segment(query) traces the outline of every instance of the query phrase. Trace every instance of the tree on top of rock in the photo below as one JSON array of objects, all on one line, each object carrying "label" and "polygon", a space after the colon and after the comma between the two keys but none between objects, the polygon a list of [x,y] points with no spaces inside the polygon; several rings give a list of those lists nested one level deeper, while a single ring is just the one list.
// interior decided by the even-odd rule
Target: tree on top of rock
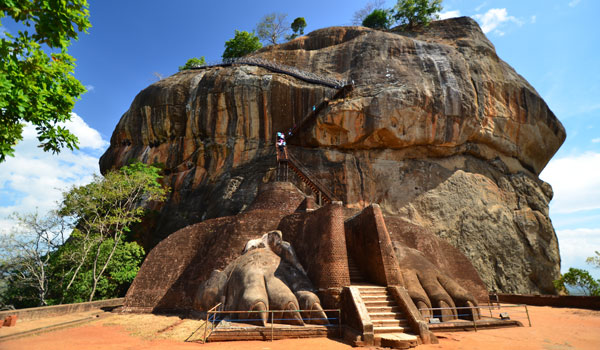
[{"label": "tree on top of rock", "polygon": [[389,10],[380,9],[376,9],[364,19],[362,23],[363,26],[375,29],[387,29],[391,26],[392,22],[392,18],[391,13]]},{"label": "tree on top of rock", "polygon": [[366,17],[372,13],[375,9],[382,9],[385,3],[385,1],[381,0],[375,0],[367,3],[364,7],[359,10],[356,11],[353,16],[352,23],[354,25],[364,25],[362,24]]},{"label": "tree on top of rock", "polygon": [[304,29],[307,25],[306,20],[302,17],[298,17],[291,23],[291,28],[294,33],[286,38],[289,40],[292,40],[299,36],[303,35],[304,33]]},{"label": "tree on top of rock", "polygon": [[206,64],[205,58],[206,57],[202,56],[199,58],[195,57],[188,59],[188,61],[183,66],[179,66],[179,71],[185,70],[204,65]]},{"label": "tree on top of rock", "polygon": [[[15,34],[5,31],[0,22],[0,32],[4,32],[0,39],[0,163],[8,156],[13,156],[16,144],[21,140],[24,126],[29,123],[35,126],[40,147],[45,151],[59,152],[64,148],[73,149],[77,148],[78,139],[63,124],[71,119],[71,112],[77,99],[85,92],[85,88],[73,75],[75,60],[66,53],[72,39],[77,40],[79,32],[86,32],[90,26],[87,0],[55,1],[38,0],[34,1],[0,1],[0,18],[9,17],[18,24],[26,26],[28,30],[19,31]],[[54,49],[55,53],[47,54],[42,45]]]},{"label": "tree on top of rock", "polygon": [[290,25],[286,18],[287,18],[287,14],[279,13],[270,13],[272,14],[265,15],[262,19],[257,25],[256,30],[258,37],[266,44],[277,44],[280,39],[286,36],[290,29]]},{"label": "tree on top of rock", "polygon": [[253,32],[249,33],[245,31],[240,31],[236,30],[234,38],[228,40],[225,44],[225,50],[222,56],[223,59],[227,59],[236,58],[244,56],[261,48],[262,46],[258,37]]},{"label": "tree on top of rock", "polygon": [[427,26],[433,19],[438,18],[437,13],[442,10],[441,0],[398,0],[398,1],[394,8],[395,12],[394,17],[402,25],[409,29],[413,28],[419,25]]}]

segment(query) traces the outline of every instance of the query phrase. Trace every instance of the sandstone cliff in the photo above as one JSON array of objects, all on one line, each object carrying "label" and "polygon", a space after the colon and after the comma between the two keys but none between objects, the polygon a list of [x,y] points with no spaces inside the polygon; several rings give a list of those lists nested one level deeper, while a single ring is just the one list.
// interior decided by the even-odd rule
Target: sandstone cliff
[{"label": "sandstone cliff", "polygon": [[[461,250],[470,259],[488,288],[506,292],[553,292],[552,280],[558,277],[560,262],[556,237],[547,212],[553,190],[537,176],[565,139],[565,130],[532,86],[496,55],[494,48],[474,21],[467,17],[436,22],[418,33],[384,32],[361,27],[334,27],[319,30],[284,44],[265,48],[254,56],[355,83],[355,87],[348,97],[331,101],[312,123],[308,123],[289,141],[290,151],[349,208],[361,208],[377,202],[389,217],[398,217],[437,235]],[[149,226],[150,232],[142,238],[148,248],[179,228],[207,219],[240,213],[253,201],[259,183],[273,178],[275,133],[292,127],[325,98],[331,98],[337,90],[258,67],[243,65],[184,71],[151,85],[138,95],[117,126],[110,147],[101,160],[102,171],[124,165],[130,158],[165,165],[166,182],[175,191]]]}]

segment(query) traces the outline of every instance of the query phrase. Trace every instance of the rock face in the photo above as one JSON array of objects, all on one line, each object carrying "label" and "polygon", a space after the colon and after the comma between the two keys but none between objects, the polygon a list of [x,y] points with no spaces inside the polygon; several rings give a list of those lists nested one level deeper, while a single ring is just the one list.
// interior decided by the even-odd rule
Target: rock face
[{"label": "rock face", "polygon": [[[313,122],[305,124],[288,142],[290,152],[349,208],[360,209],[377,202],[386,216],[431,232],[458,248],[469,258],[490,290],[524,293],[554,293],[552,281],[558,277],[560,262],[556,236],[548,215],[548,203],[552,197],[552,188],[537,177],[565,139],[564,128],[534,89],[499,57],[476,23],[467,17],[436,22],[417,33],[384,32],[361,27],[335,27],[322,29],[281,45],[269,46],[253,55],[338,79],[354,80],[355,88],[347,97],[330,101]],[[149,225],[149,232],[141,238],[147,249],[179,228],[207,219],[236,214],[247,209],[257,193],[258,184],[273,179],[275,164],[274,138],[277,131],[285,131],[297,124],[316,105],[335,94],[335,89],[255,66],[238,65],[184,71],[157,82],[141,92],[121,119],[100,162],[102,172],[124,165],[130,158],[165,166],[165,182],[174,190],[168,201]]]},{"label": "rock face", "polygon": [[[344,304],[342,289],[352,283],[349,266],[350,259],[356,262],[365,283],[380,285],[404,286],[414,304],[428,314],[431,307],[460,307],[477,305],[477,299],[486,303],[488,296],[486,288],[472,265],[463,254],[442,239],[397,218],[384,219],[378,205],[372,205],[360,211],[342,207],[340,202],[330,203],[317,209],[307,209],[306,202],[312,197],[306,197],[290,182],[272,182],[261,186],[255,200],[244,213],[207,220],[176,231],[150,251],[125,297],[123,311],[185,313],[191,310],[206,311],[221,302],[226,311],[257,310],[307,310],[322,321],[322,306],[328,309],[337,308]],[[296,313],[286,318],[295,323],[301,323],[300,315]]]}]

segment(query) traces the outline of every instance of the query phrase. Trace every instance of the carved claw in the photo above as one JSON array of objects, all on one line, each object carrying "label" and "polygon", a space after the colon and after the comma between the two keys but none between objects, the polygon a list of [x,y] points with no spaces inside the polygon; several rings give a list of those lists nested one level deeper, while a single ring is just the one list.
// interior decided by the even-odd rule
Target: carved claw
[{"label": "carved claw", "polygon": [[251,311],[259,311],[257,312],[253,312],[248,315],[247,319],[257,319],[257,322],[261,324],[264,328],[266,326],[268,319],[268,314],[267,310],[268,310],[267,306],[262,302],[258,302],[252,307]]}]

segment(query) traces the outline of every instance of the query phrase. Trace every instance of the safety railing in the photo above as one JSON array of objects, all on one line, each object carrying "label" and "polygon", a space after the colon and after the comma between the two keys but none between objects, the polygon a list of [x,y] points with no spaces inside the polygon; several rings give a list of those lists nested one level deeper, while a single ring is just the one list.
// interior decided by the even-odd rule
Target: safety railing
[{"label": "safety railing", "polygon": [[330,101],[332,101],[345,98],[354,88],[354,84],[352,83],[342,87],[335,93],[332,96],[325,99],[318,104],[313,106],[313,108],[291,129],[291,134],[288,138],[290,139],[296,135],[300,129],[304,127],[307,124],[315,120],[322,110],[323,111],[329,105]]},{"label": "safety railing", "polygon": [[[485,305],[469,307],[465,307],[425,308],[419,308],[422,315],[424,311],[433,315],[424,317],[427,322],[431,324],[439,323],[440,317],[454,317],[463,320],[467,320],[472,322],[473,328],[477,331],[477,320],[486,321],[494,320],[503,321],[519,321],[527,319],[527,323],[531,328],[531,321],[527,306],[523,304],[510,305],[502,304]],[[479,314],[479,319],[472,316]],[[432,319],[438,319],[434,323]]]},{"label": "safety railing", "polygon": [[287,152],[288,160],[288,165],[304,183],[306,183],[316,195],[323,200],[318,200],[320,206],[324,202],[329,202],[336,201],[336,199],[331,191],[329,191],[325,185],[324,185],[312,175],[312,173],[302,166],[300,162],[291,154],[293,153]]},{"label": "safety railing", "polygon": [[[222,306],[222,303],[219,303],[216,305],[208,311],[206,317],[206,321],[204,325],[204,329],[203,342],[206,342],[206,340],[210,335],[214,329],[214,323],[215,319],[214,314],[215,316],[215,311],[219,309],[218,308]],[[211,327],[209,329],[208,326],[210,323]],[[211,315],[213,316],[211,319]]]},{"label": "safety railing", "polygon": [[276,62],[257,57],[242,57],[238,58],[224,59],[222,61],[218,61],[205,64],[192,66],[191,69],[200,69],[220,66],[222,67],[234,65],[249,65],[262,67],[278,73],[282,73],[312,83],[319,84],[338,89],[348,85],[347,80],[340,80],[303,70],[296,67],[286,65]]},{"label": "safety railing", "polygon": [[[249,331],[266,331],[270,332],[270,340],[272,341],[278,331],[294,332],[290,328],[289,321],[297,321],[301,319],[305,326],[299,326],[304,330],[313,330],[323,329],[330,330],[333,328],[337,328],[339,337],[342,337],[341,309],[329,309],[321,310],[326,313],[326,318],[314,316],[315,310],[267,310],[245,311],[227,311],[219,310],[220,303],[206,312],[206,321],[204,325],[204,333],[203,342],[207,342],[211,335],[215,334],[219,331],[242,331],[246,333]],[[296,318],[289,315],[292,313],[299,313],[302,315],[309,315],[309,317]],[[264,313],[266,313],[267,326],[258,325],[255,323],[262,323]],[[251,315],[256,315],[255,319]],[[299,327],[294,330],[300,330]]]}]

